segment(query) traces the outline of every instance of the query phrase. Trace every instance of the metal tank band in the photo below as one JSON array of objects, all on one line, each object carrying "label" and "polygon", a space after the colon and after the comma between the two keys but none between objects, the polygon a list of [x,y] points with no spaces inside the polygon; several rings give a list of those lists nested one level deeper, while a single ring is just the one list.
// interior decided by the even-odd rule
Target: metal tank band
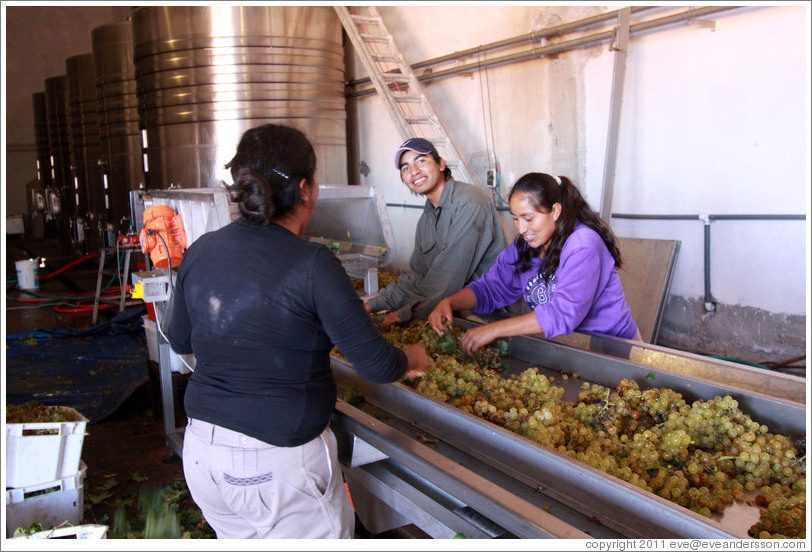
[{"label": "metal tank band", "polygon": [[214,6],[187,6],[141,7],[132,12],[134,54],[142,143],[146,150],[146,173],[150,188],[187,188],[216,187],[232,181],[224,166],[232,157],[242,133],[247,129],[267,123],[288,124],[304,132],[315,148],[323,184],[347,184],[346,121],[342,27],[332,8],[315,6]]}]

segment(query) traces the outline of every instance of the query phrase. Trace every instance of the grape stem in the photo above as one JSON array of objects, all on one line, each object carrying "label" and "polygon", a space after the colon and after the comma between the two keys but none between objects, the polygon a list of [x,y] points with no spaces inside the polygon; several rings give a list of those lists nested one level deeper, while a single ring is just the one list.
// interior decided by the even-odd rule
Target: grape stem
[{"label": "grape stem", "polygon": [[606,395],[603,402],[604,403],[603,405],[598,413],[599,415],[604,413],[608,408],[610,406],[614,406],[614,403],[609,403],[610,393],[611,389],[607,389],[606,391]]}]

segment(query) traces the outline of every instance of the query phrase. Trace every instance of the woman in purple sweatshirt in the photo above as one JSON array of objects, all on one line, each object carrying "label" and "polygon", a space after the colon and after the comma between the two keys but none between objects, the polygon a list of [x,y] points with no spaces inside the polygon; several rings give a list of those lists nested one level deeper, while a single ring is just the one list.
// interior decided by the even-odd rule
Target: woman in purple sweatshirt
[{"label": "woman in purple sweatshirt", "polygon": [[443,333],[443,319],[453,320],[453,311],[468,310],[476,314],[488,314],[513,303],[523,297],[532,312],[472,328],[465,333],[461,343],[463,350],[469,354],[497,339],[510,336],[543,333],[547,338],[579,331],[642,340],[636,323],[632,317],[617,270],[621,265],[621,255],[611,229],[586,202],[575,185],[568,178],[539,173],[528,173],[517,181],[509,196],[510,211],[519,235],[499,256],[488,272],[455,294],[443,299],[427,318],[436,332]]}]

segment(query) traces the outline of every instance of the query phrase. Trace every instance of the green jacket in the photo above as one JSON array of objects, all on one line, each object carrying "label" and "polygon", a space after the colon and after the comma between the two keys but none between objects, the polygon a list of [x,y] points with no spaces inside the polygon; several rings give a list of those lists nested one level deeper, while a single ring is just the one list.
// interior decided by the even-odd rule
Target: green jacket
[{"label": "green jacket", "polygon": [[370,299],[369,304],[373,312],[384,310],[398,310],[400,319],[405,322],[415,318],[426,318],[440,300],[455,293],[488,270],[506,245],[498,214],[491,199],[483,188],[449,179],[445,184],[440,200],[436,208],[427,200],[416,229],[415,242],[408,272],[398,277],[398,281],[383,288],[377,296]]}]

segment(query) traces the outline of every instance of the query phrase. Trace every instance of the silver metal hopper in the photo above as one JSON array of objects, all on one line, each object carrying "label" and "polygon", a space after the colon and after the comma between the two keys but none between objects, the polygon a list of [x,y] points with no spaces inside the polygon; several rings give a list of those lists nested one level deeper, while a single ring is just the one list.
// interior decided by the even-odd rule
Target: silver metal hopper
[{"label": "silver metal hopper", "polygon": [[384,199],[373,186],[321,186],[319,198],[315,210],[304,235],[306,239],[327,245],[338,256],[350,278],[364,278],[366,295],[376,293],[378,289],[377,270],[388,265],[394,253],[395,240]]}]

